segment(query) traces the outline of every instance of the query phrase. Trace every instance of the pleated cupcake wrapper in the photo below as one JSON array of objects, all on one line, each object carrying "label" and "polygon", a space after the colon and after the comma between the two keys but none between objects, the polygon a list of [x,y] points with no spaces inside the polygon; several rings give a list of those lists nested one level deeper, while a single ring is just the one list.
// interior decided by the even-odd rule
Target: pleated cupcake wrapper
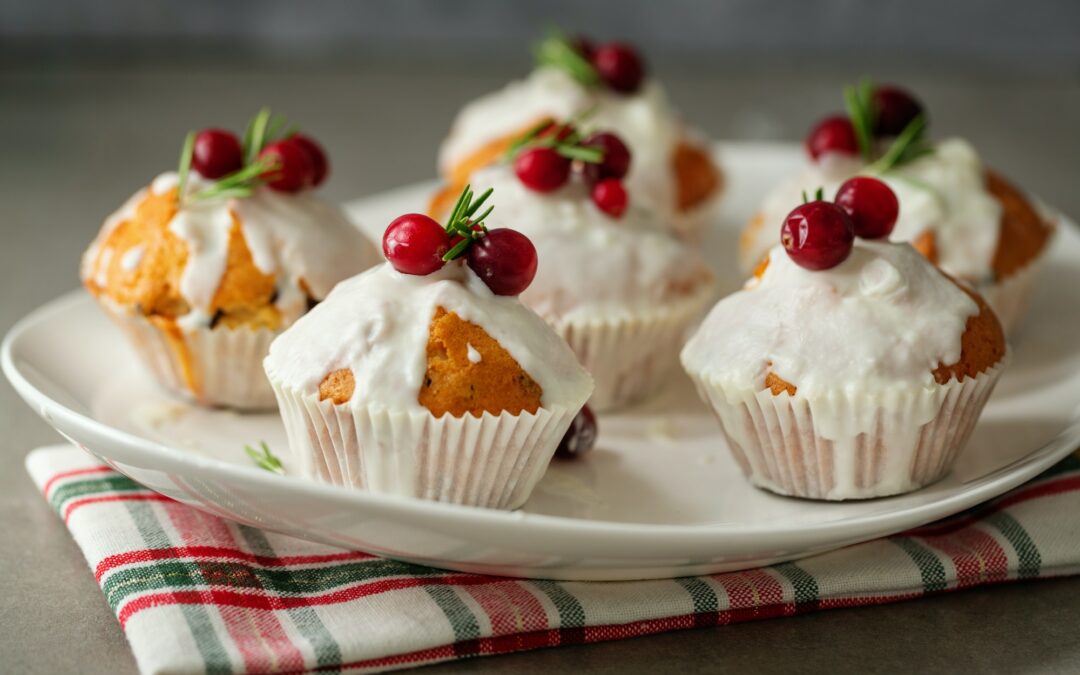
[{"label": "pleated cupcake wrapper", "polygon": [[175,394],[203,405],[222,406],[245,410],[265,410],[274,408],[275,397],[261,365],[277,332],[264,328],[256,329],[201,328],[191,332],[179,332],[173,337],[142,316],[131,314],[107,301],[100,304],[114,322],[126,334],[143,364],[161,385]]},{"label": "pleated cupcake wrapper", "polygon": [[[811,403],[803,395],[773,394],[770,390],[750,391],[691,375],[701,395],[717,415],[736,461],[754,485],[785,495],[822,500],[863,499],[909,492],[937,481],[949,471],[968,438],[1005,365],[1005,360],[975,377],[926,388],[898,388],[875,392],[863,390],[841,391],[815,399],[813,407],[824,420],[837,420],[851,427],[843,433],[824,430],[824,423],[815,423]],[[926,410],[937,410],[929,420],[924,419]]]},{"label": "pleated cupcake wrapper", "polygon": [[535,414],[528,413],[454,417],[448,414],[437,418],[427,411],[395,411],[363,405],[335,404],[275,382],[274,387],[285,426],[294,463],[304,476],[339,485],[355,487],[374,492],[497,509],[514,509],[524,504],[539,481],[577,411],[560,406],[539,409]]},{"label": "pleated cupcake wrapper", "polygon": [[554,323],[553,327],[560,336],[566,340],[584,368],[593,376],[595,388],[588,404],[596,411],[608,411],[625,406],[655,393],[677,367],[678,352],[688,331],[701,315],[713,295],[714,290],[711,284],[689,298],[653,309],[638,316],[608,319],[571,320]]},{"label": "pleated cupcake wrapper", "polygon": [[1046,256],[1047,245],[1041,253],[1030,262],[1011,275],[998,282],[980,285],[977,289],[995,312],[1006,334],[1010,335],[1019,324],[1028,309],[1035,286]]}]

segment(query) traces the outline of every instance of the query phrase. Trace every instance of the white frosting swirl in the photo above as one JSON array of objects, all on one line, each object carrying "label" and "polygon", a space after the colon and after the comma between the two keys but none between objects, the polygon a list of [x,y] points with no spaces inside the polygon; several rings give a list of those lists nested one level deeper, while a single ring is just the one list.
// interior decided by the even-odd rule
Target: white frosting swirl
[{"label": "white frosting swirl", "polygon": [[764,276],[717,303],[681,354],[684,367],[704,378],[744,391],[760,391],[769,372],[796,386],[799,394],[813,399],[855,387],[871,391],[898,386],[920,388],[934,385],[932,371],[940,365],[956,363],[961,355],[961,338],[969,318],[978,313],[978,305],[908,244],[857,240],[849,258],[829,271],[811,271],[796,265],[779,245],[771,250]]},{"label": "white frosting swirl", "polygon": [[[890,239],[898,241],[912,241],[929,229],[935,234],[939,267],[953,275],[976,283],[993,277],[992,264],[1000,233],[1001,205],[987,189],[984,164],[972,146],[962,139],[947,139],[936,144],[934,152],[881,175],[871,174],[887,183],[896,194],[900,204],[899,218]],[[860,161],[844,156],[826,155],[821,162],[813,163],[802,172],[779,185],[766,198],[760,211],[765,223],[741,251],[740,263],[744,270],[750,270],[765,253],[779,241],[779,229],[784,219],[793,208],[802,202],[802,191],[810,193],[823,186],[826,199],[832,199],[843,181],[859,173],[867,173]]]},{"label": "white frosting swirl", "polygon": [[535,279],[520,299],[551,322],[579,319],[611,319],[631,317],[708,283],[710,275],[700,254],[670,234],[661,218],[649,209],[636,203],[636,195],[630,194],[630,206],[619,219],[609,216],[594,205],[584,182],[575,177],[559,190],[542,194],[525,187],[508,164],[497,164],[475,173],[471,180],[475,192],[493,188],[496,207],[486,224],[491,228],[508,227],[527,235],[537,249],[539,263]]},{"label": "white frosting swirl", "polygon": [[430,323],[439,306],[480,327],[496,340],[543,389],[542,406],[560,404],[573,409],[584,403],[593,389],[592,379],[580,365],[570,348],[543,320],[514,297],[496,295],[459,260],[428,276],[400,274],[387,262],[338,285],[327,298],[274,340],[264,364],[269,378],[301,391],[315,395],[326,374],[345,367],[352,371],[356,389],[350,403],[399,410],[423,411],[417,396],[426,372],[426,352]]},{"label": "white frosting swirl", "polygon": [[524,80],[512,82],[502,89],[466,105],[459,113],[439,151],[439,168],[444,174],[469,155],[490,142],[516,132],[547,116],[565,122],[593,109],[583,124],[583,128],[613,131],[619,135],[632,152],[630,172],[625,180],[628,188],[639,200],[665,215],[674,213],[676,189],[672,166],[672,153],[683,132],[681,122],[661,86],[654,80],[646,80],[638,92],[630,95],[616,93],[605,88],[587,88],[560,69],[549,67],[538,67]]}]

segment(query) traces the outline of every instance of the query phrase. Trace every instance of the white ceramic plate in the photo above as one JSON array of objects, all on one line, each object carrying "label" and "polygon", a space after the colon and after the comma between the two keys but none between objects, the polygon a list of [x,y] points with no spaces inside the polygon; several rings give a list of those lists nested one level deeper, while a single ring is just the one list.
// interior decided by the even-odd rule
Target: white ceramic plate
[{"label": "white ceramic plate", "polygon": [[[254,469],[241,449],[261,439],[287,458],[286,438],[277,415],[247,415],[199,409],[170,400],[142,374],[126,343],[84,293],[72,293],[37,310],[12,329],[3,346],[3,369],[24,400],[58,431],[134,479],[166,495],[232,519],[310,539],[445,568],[513,576],[603,580],[668,577],[740,569],[801,557],[890,534],[961,511],[1018,485],[1056,462],[1080,442],[1080,340],[1080,233],[1064,219],[1029,318],[1015,346],[1014,361],[998,387],[953,473],[937,484],[906,496],[855,503],[818,503],[783,498],[754,489],[740,475],[715,424],[681,375],[652,402],[621,414],[602,417],[598,448],[580,462],[554,462],[531,499],[520,512],[502,512],[369,494]],[[724,144],[718,149],[729,178],[722,218],[705,247],[729,290],[740,281],[733,269],[733,237],[771,183],[802,161],[794,145]],[[376,235],[394,215],[423,208],[430,186],[415,186],[352,203],[351,210]]]}]

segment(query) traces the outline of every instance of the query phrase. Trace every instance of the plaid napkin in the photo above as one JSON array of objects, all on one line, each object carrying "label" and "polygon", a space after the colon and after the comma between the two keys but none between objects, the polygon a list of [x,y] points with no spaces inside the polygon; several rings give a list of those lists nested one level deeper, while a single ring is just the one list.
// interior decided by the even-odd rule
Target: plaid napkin
[{"label": "plaid napkin", "polygon": [[841,607],[886,603],[976,585],[1080,572],[1080,459],[1073,455],[1028,484],[974,510],[910,532],[799,561],[748,571],[659,581],[607,582],[526,581],[443,571],[314,544],[228,522],[167,499],[118,474],[71,445],[34,450],[26,460],[29,473],[76,539],[128,638],[142,673],[349,671],[381,671],[455,659],[579,643],[620,639],[672,630],[752,620]]}]

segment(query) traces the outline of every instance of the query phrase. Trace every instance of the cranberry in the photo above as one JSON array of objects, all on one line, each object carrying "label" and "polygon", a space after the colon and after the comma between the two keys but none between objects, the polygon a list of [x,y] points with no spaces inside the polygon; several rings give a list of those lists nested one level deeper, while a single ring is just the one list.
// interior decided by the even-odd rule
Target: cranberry
[{"label": "cranberry", "polygon": [[521,152],[514,161],[514,171],[526,187],[539,192],[551,192],[565,184],[569,176],[571,162],[552,148],[540,147],[534,147]]},{"label": "cranberry", "polygon": [[838,190],[834,202],[849,214],[853,224],[855,235],[867,239],[886,238],[894,228],[899,212],[899,203],[895,194],[887,184],[875,178],[864,176],[857,176],[843,183]]},{"label": "cranberry", "polygon": [[853,247],[854,227],[846,211],[836,204],[818,200],[798,206],[786,217],[781,229],[781,241],[790,258],[799,266],[812,270],[825,270],[840,264],[848,257]]},{"label": "cranberry", "polygon": [[451,248],[449,235],[443,227],[433,219],[425,215],[413,213],[403,215],[392,221],[384,233],[383,242],[383,254],[394,268],[403,274],[418,275],[426,275],[436,271],[443,267],[445,263],[441,258]]},{"label": "cranberry", "polygon": [[529,238],[517,231],[505,228],[489,230],[485,236],[476,241],[469,247],[467,255],[467,264],[495,295],[518,295],[530,285],[536,273],[538,261],[536,250]]},{"label": "cranberry", "polygon": [[602,211],[615,218],[620,218],[628,206],[628,198],[627,193],[621,181],[615,178],[608,178],[600,181],[593,188],[591,194],[592,201]]},{"label": "cranberry", "polygon": [[825,118],[816,124],[808,135],[805,141],[806,150],[813,160],[817,160],[823,155],[830,152],[836,152],[851,155],[856,155],[860,152],[853,125],[847,117],[840,115],[834,115]]},{"label": "cranberry", "polygon": [[873,105],[875,113],[874,136],[898,136],[908,124],[924,111],[921,104],[915,97],[905,90],[899,87],[888,85],[884,85],[876,88],[873,94]]},{"label": "cranberry", "polygon": [[585,59],[591,61],[595,53],[596,49],[594,44],[590,39],[583,35],[577,35],[569,40],[570,47]]},{"label": "cranberry", "polygon": [[199,132],[195,139],[191,162],[192,167],[206,178],[217,179],[239,170],[243,165],[243,153],[240,141],[234,134],[228,131],[219,129],[206,129]]},{"label": "cranberry", "polygon": [[554,456],[561,459],[571,459],[579,457],[592,449],[595,444],[598,433],[597,421],[595,415],[589,406],[585,405],[574,418],[560,442]]},{"label": "cranberry", "polygon": [[259,154],[259,158],[268,158],[274,163],[274,168],[268,170],[261,175],[267,180],[267,185],[274,190],[284,192],[295,192],[311,186],[313,182],[314,169],[312,160],[307,150],[293,138],[289,138],[268,145]]},{"label": "cranberry", "polygon": [[644,78],[645,68],[637,52],[631,47],[621,43],[613,42],[599,46],[595,51],[592,58],[593,65],[601,79],[612,89],[621,93],[633,93],[638,90]]},{"label": "cranberry", "polygon": [[587,179],[594,183],[606,178],[616,178],[620,179],[626,176],[630,168],[631,156],[630,151],[620,137],[615,134],[607,132],[593,133],[581,142],[582,146],[600,148],[603,152],[602,162],[596,164],[590,163],[585,164],[583,171]]},{"label": "cranberry", "polygon": [[326,155],[322,147],[313,139],[305,135],[297,134],[291,138],[297,143],[307,152],[312,162],[313,171],[312,186],[317,186],[323,183],[329,171],[329,163]]}]

